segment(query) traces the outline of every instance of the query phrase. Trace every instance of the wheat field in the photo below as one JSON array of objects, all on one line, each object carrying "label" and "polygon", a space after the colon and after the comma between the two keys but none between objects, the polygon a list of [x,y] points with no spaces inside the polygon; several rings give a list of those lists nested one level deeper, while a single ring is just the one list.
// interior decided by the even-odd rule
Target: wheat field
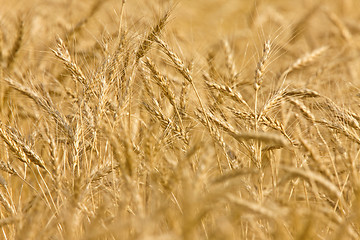
[{"label": "wheat field", "polygon": [[0,239],[70,239],[137,239],[141,240],[246,239],[360,239],[360,112],[360,7],[359,0],[243,0],[154,0],[150,1],[132,0],[0,0]]}]

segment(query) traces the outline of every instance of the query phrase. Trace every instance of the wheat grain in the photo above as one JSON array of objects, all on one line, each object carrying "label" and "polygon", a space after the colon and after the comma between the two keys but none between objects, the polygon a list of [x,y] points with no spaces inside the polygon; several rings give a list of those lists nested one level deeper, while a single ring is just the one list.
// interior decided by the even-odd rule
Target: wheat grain
[{"label": "wheat grain", "polygon": [[254,88],[256,92],[258,91],[262,84],[264,76],[266,66],[265,65],[269,57],[271,48],[271,44],[270,40],[266,40],[264,44],[262,55],[260,59],[257,64],[256,71],[255,69],[254,84]]}]

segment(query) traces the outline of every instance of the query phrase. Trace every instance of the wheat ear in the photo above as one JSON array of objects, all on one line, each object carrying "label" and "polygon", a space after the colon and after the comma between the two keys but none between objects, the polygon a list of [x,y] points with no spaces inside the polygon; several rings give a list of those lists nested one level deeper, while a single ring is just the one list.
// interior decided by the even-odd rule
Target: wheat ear
[{"label": "wheat ear", "polygon": [[175,52],[173,52],[167,44],[157,36],[156,35],[155,40],[161,47],[167,56],[171,59],[174,64],[176,68],[182,75],[191,85],[194,91],[202,109],[203,113],[205,114],[205,118],[208,125],[210,126],[210,124],[207,116],[206,115],[205,108],[195,85],[192,77],[189,70]]},{"label": "wheat ear", "polygon": [[287,76],[288,75],[295,70],[297,70],[305,67],[309,65],[318,59],[324,52],[328,50],[329,47],[328,46],[324,46],[319,48],[318,48],[309,53],[308,53],[303,56],[299,58],[292,64],[281,74],[279,78],[279,82],[281,82],[281,84],[280,89],[283,86]]},{"label": "wheat ear", "polygon": [[58,38],[57,43],[58,41],[57,47],[56,49],[52,49],[52,51],[55,55],[57,57],[61,60],[72,75],[74,79],[83,84],[87,90],[89,83],[87,79],[80,68],[72,58],[65,44],[61,38]]},{"label": "wheat ear", "polygon": [[6,60],[6,64],[8,69],[10,69],[15,60],[15,58],[20,49],[21,45],[23,41],[24,29],[24,21],[21,19],[20,19],[18,24],[17,35],[14,43],[12,47]]}]

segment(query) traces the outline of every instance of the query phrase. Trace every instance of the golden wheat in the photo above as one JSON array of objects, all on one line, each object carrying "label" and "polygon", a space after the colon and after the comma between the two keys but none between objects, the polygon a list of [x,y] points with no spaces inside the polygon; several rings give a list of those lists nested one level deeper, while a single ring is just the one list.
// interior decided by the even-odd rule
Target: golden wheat
[{"label": "golden wheat", "polygon": [[360,138],[358,45],[360,30],[357,25],[359,4],[356,0],[336,1],[257,1],[181,1],[177,4],[161,1],[90,0],[86,1],[8,1],[4,0],[0,12],[0,239],[205,239],[359,239],[360,235],[360,166],[359,162]]}]

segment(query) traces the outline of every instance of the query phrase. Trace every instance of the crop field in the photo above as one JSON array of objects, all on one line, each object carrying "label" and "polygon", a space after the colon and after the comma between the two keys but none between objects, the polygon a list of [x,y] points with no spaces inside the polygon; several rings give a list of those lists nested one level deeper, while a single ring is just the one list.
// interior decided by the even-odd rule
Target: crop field
[{"label": "crop field", "polygon": [[0,0],[0,239],[50,240],[107,239],[165,240],[310,239],[360,239],[360,0],[167,0]]}]

